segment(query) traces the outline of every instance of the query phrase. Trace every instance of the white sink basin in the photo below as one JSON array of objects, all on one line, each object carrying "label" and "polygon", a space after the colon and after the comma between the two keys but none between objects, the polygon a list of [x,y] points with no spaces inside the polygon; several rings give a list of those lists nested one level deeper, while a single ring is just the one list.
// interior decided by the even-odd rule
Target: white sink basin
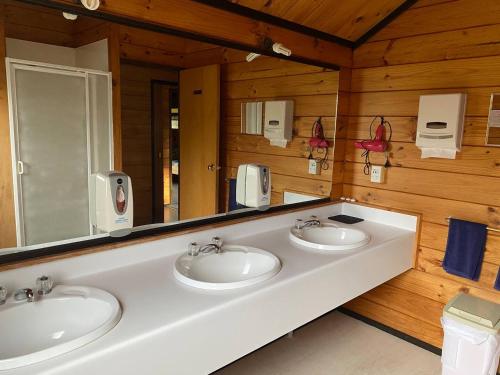
[{"label": "white sink basin", "polygon": [[179,257],[176,261],[174,269],[174,274],[176,279],[190,286],[204,289],[217,290],[222,290],[239,288],[255,284],[266,280],[277,274],[281,268],[281,262],[276,256],[267,251],[251,247],[243,246],[223,246],[223,251],[218,254],[213,252],[206,254],[200,254],[196,256],[191,256],[186,254]]},{"label": "white sink basin", "polygon": [[322,223],[320,227],[312,227],[301,229],[292,228],[290,231],[289,238],[295,243],[312,249],[328,251],[338,251],[354,249],[361,247],[368,243],[371,237],[365,232],[359,229],[340,227],[332,224]]},{"label": "white sink basin", "polygon": [[16,302],[11,296],[4,305],[0,306],[0,370],[10,369],[28,365],[45,360],[70,351],[85,345],[107,333],[117,324],[121,317],[121,311],[120,304],[114,296],[102,290],[90,287],[58,285],[54,287],[51,293],[31,302]]}]

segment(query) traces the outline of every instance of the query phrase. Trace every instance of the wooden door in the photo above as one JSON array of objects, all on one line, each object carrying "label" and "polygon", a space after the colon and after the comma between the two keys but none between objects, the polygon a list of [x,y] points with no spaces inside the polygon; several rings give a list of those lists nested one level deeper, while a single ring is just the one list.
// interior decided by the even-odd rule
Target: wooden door
[{"label": "wooden door", "polygon": [[218,164],[220,105],[220,65],[214,65],[180,71],[180,121],[179,125],[180,139],[180,151],[179,172],[180,176],[179,191],[179,216],[181,220],[216,214],[218,206]]}]

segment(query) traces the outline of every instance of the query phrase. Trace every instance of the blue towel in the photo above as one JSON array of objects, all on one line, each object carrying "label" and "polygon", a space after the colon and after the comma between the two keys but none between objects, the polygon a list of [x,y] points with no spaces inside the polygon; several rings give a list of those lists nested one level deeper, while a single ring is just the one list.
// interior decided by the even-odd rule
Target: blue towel
[{"label": "blue towel", "polygon": [[487,234],[487,225],[455,219],[450,219],[449,231],[445,256],[443,262],[443,268],[449,273],[476,281],[479,279],[484,252]]},{"label": "blue towel", "polygon": [[229,188],[228,207],[228,211],[232,211],[243,208],[246,208],[246,206],[238,204],[236,200],[236,179],[230,179],[229,182]]},{"label": "blue towel", "polygon": [[494,288],[500,291],[500,268],[499,266],[499,270],[497,274],[496,280],[494,286]]}]

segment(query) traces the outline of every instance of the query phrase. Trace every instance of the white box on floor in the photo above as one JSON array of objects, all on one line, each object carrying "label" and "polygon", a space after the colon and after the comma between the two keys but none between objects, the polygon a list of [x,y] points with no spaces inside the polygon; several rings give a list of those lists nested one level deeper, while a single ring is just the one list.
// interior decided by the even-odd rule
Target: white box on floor
[{"label": "white box on floor", "polygon": [[496,375],[498,366],[500,354],[500,305],[464,294],[460,294],[455,297],[445,306],[442,324],[444,331],[444,339],[442,357],[442,375]]}]

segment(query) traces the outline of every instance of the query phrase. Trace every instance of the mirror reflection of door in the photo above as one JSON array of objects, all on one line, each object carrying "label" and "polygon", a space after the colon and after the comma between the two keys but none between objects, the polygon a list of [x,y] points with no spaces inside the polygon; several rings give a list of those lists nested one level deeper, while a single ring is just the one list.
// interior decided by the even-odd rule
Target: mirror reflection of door
[{"label": "mirror reflection of door", "polygon": [[180,179],[180,188],[179,195],[180,203],[179,212],[181,220],[198,217],[214,215],[218,212],[218,182],[219,160],[218,150],[219,146],[220,98],[220,65],[211,65],[203,67],[182,70],[180,74],[180,163],[179,167]]},{"label": "mirror reflection of door", "polygon": [[177,211],[171,199],[172,180],[171,175],[171,160],[176,160],[171,154],[172,148],[171,143],[173,138],[170,126],[172,116],[169,112],[178,106],[178,96],[177,91],[178,69],[152,65],[126,60],[121,63],[122,123],[123,171],[130,176],[133,183],[134,195],[134,225],[169,222],[177,220]]},{"label": "mirror reflection of door", "polygon": [[179,177],[177,168],[179,156],[178,117],[178,93],[177,84],[173,85],[171,82],[161,81],[152,81],[152,147],[153,169],[152,197],[153,201],[153,223],[173,222],[178,220],[178,201]]}]

